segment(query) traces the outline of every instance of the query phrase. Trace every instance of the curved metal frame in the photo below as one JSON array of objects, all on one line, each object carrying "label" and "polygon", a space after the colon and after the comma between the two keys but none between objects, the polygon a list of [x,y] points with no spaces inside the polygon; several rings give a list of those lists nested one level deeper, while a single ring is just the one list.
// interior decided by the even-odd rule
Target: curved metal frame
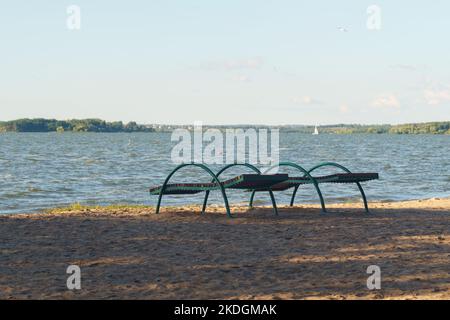
[{"label": "curved metal frame", "polygon": [[193,166],[201,168],[211,175],[213,179],[213,183],[214,181],[219,185],[224,201],[226,210],[228,217],[232,217],[229,206],[228,200],[226,194],[225,189],[215,174],[206,166],[202,164],[194,163],[188,163],[186,164],[182,164],[178,166],[168,175],[163,184],[160,191],[157,204],[156,210],[156,214],[160,213],[159,212],[161,202],[166,186],[168,183],[170,179],[176,172],[182,168],[189,166]]},{"label": "curved metal frame", "polygon": [[[331,166],[339,168],[348,173],[352,173],[349,169],[337,163],[331,162],[325,162],[315,166],[309,170],[308,169],[308,174],[309,174],[313,171],[319,168],[327,166]],[[364,203],[365,210],[368,214],[369,212],[369,211],[366,197],[363,189],[360,183],[359,182],[355,182],[360,192]]]},{"label": "curved metal frame", "polygon": [[[163,194],[170,179],[178,170],[188,166],[193,166],[201,168],[209,174],[212,178],[212,182],[216,182],[220,188],[223,197],[226,210],[228,217],[232,217],[225,189],[218,177],[226,170],[235,166],[244,166],[249,168],[261,175],[261,171],[253,165],[245,163],[236,163],[227,165],[221,169],[215,174],[205,165],[197,163],[188,163],[186,164],[182,164],[178,166],[168,175],[163,184],[160,191],[156,208],[156,214],[160,213],[159,212]],[[286,166],[295,168],[304,173],[304,177],[308,177],[312,182],[318,194],[321,203],[322,211],[326,212],[324,200],[318,184],[315,178],[311,176],[311,172],[322,167],[331,166],[336,167],[348,173],[352,173],[349,169],[337,163],[331,162],[325,162],[313,167],[307,171],[301,166],[291,162],[282,162],[267,169],[266,172],[276,167]],[[360,182],[355,182],[361,194],[364,204],[365,210],[368,214],[369,212],[366,196]],[[274,210],[277,216],[278,212],[274,195],[272,190],[269,190],[269,192]],[[290,202],[290,206],[293,206],[299,186],[295,186]],[[205,196],[202,209],[202,213],[204,213],[206,208],[210,190],[207,190]],[[253,190],[249,202],[249,207],[252,208],[256,190]]]},{"label": "curved metal frame", "polygon": [[[307,177],[311,180],[315,188],[320,199],[322,210],[322,212],[326,213],[326,209],[323,197],[321,191],[317,182],[315,178],[311,176],[309,172],[301,166],[291,162],[280,162],[280,163],[273,166],[272,166],[266,170],[266,172],[274,168],[279,167],[286,166],[295,168],[299,170]],[[300,186],[296,186],[293,193],[290,204],[290,206],[293,206],[294,202],[295,196],[299,187]],[[255,195],[255,191],[253,191],[251,197],[250,202],[250,206],[252,207],[254,195]]]},{"label": "curved metal frame", "polygon": [[[247,163],[232,163],[234,164],[229,164],[220,169],[215,175],[217,179],[218,179],[221,174],[228,169],[232,167],[239,166],[244,166],[251,169],[258,174],[261,174],[261,171],[259,169],[252,165]],[[270,189],[269,192],[274,210],[276,215],[278,215],[278,212],[276,204],[275,198],[272,191]],[[208,199],[210,192],[208,189],[205,194],[205,196],[202,209],[202,214],[204,214],[206,209]],[[253,202],[253,198],[252,196],[251,201],[252,202]],[[252,207],[251,204],[250,207]],[[253,196],[253,192],[252,195]]]}]

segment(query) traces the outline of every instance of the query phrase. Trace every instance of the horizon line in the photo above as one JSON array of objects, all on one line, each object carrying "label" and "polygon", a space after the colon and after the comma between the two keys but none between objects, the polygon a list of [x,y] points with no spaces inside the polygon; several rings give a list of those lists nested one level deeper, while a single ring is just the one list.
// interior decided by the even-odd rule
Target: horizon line
[{"label": "horizon line", "polygon": [[[384,123],[339,123],[321,124],[317,123],[313,124],[300,124],[288,123],[284,124],[244,123],[230,124],[232,123],[221,124],[201,123],[202,126],[265,126],[269,127],[286,126],[350,126],[354,125],[365,126],[388,126],[418,124],[436,123],[443,122],[450,122],[450,120],[432,120],[434,121],[412,122]],[[172,126],[194,126],[201,121],[194,121],[191,123],[156,123],[158,122],[150,123],[138,122],[134,120],[127,121],[119,120],[105,120],[101,118],[68,118],[64,119],[50,118],[34,117],[36,118],[19,118],[11,120],[0,120],[0,123],[8,122],[12,122],[20,120],[35,120],[39,119],[44,120],[69,121],[97,120],[104,121],[109,123],[118,122],[127,123],[134,122],[138,124],[147,126],[149,125]]]}]

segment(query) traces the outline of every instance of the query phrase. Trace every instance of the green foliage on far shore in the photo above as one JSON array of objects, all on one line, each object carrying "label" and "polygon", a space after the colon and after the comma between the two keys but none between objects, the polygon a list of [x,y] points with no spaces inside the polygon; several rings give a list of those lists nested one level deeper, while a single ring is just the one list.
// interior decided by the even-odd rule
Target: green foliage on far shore
[{"label": "green foliage on far shore", "polygon": [[[346,124],[320,126],[319,129],[320,133],[339,134],[450,134],[450,121],[445,122],[439,122],[417,123],[410,124],[390,125],[386,124],[382,125],[344,125]],[[302,126],[304,127],[289,126],[288,132],[296,131],[304,133],[309,133],[313,132],[314,126]],[[282,130],[286,130],[286,128],[282,128]]]},{"label": "green foliage on far shore", "polygon": [[450,122],[429,122],[431,123],[413,124],[407,124],[394,126],[390,128],[389,133],[402,134],[450,134]]},{"label": "green foliage on far shore", "polygon": [[[13,121],[0,122],[0,132],[99,132],[172,132],[174,129],[181,128],[192,130],[192,126],[188,125],[140,125],[134,122],[130,122],[126,125],[120,121],[116,122],[108,122],[98,119],[70,120],[40,119],[21,119]],[[319,127],[320,133],[337,134],[450,134],[450,121],[444,122],[434,122],[391,125],[387,124],[379,125],[339,124],[333,125],[324,125]],[[281,132],[312,133],[315,126],[297,125],[269,126],[258,125],[257,128],[278,128]],[[233,128],[256,128],[252,125],[221,125],[213,127],[218,129]],[[212,126],[204,125],[202,129],[206,130]]]},{"label": "green foliage on far shore", "polygon": [[150,127],[136,124],[135,122],[130,122],[126,125],[120,121],[116,122],[107,122],[103,120],[97,119],[71,120],[39,119],[20,119],[6,122],[0,122],[0,132],[151,132],[155,130]]}]

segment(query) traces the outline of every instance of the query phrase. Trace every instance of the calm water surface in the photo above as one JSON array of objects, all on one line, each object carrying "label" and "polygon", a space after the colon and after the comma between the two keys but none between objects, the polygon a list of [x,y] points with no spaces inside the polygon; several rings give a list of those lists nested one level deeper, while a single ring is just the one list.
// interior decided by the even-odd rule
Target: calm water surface
[{"label": "calm water surface", "polygon": [[[147,191],[149,186],[161,184],[168,173],[175,167],[170,158],[172,144],[169,133],[105,134],[88,133],[84,134],[28,133],[9,133],[0,135],[0,213],[33,212],[47,208],[77,203],[92,205],[119,204],[155,204],[156,197],[150,198]],[[450,196],[450,136],[424,135],[320,135],[316,136],[301,134],[287,133],[280,135],[280,160],[296,162],[307,168],[324,161],[333,161],[343,164],[353,171],[374,171],[380,173],[380,180],[367,183],[365,188],[369,200],[399,200]],[[322,189],[327,203],[359,199],[358,189],[353,185],[323,185]],[[173,181],[209,181],[210,178],[197,169],[186,169],[175,176]],[[162,204],[174,204],[201,203],[202,195],[190,196],[167,196]],[[298,191],[297,202],[318,203],[313,187],[305,186]],[[241,191],[229,191],[232,203],[243,203],[247,201],[249,194]],[[290,191],[275,194],[279,203],[289,203]],[[259,204],[269,203],[268,195],[261,193],[256,196]],[[211,197],[212,203],[221,203],[220,193],[214,192]],[[230,171],[229,176],[240,171]]]}]

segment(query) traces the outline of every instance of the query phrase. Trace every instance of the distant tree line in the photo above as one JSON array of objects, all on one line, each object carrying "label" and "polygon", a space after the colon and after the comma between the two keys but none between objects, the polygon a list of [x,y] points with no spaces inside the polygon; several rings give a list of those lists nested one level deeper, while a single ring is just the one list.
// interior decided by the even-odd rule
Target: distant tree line
[{"label": "distant tree line", "polygon": [[450,134],[450,122],[431,122],[429,123],[413,124],[409,124],[397,125],[390,128],[389,133],[404,134]]},{"label": "distant tree line", "polygon": [[135,122],[130,122],[126,124],[120,121],[116,122],[108,122],[98,119],[70,120],[40,119],[20,119],[15,121],[0,122],[0,132],[78,132],[151,132],[155,129],[144,125],[139,125]]},{"label": "distant tree line", "polygon": [[[170,132],[174,129],[179,128],[193,129],[191,125],[140,125],[135,122],[130,122],[126,124],[120,121],[114,122],[108,122],[98,119],[70,120],[38,119],[20,119],[15,121],[0,122],[0,132],[151,132],[155,131],[162,132]],[[450,134],[450,121],[446,122],[437,122],[419,123],[395,125],[367,125],[349,124],[325,125],[319,127],[320,133],[339,134]],[[265,128],[279,128],[281,132],[313,133],[314,126],[298,125],[268,126],[256,126],[258,129]],[[214,128],[224,129],[229,128],[256,128],[251,125],[223,125],[221,126],[214,126]],[[205,125],[204,130],[212,127]]]},{"label": "distant tree line", "polygon": [[325,128],[324,132],[327,132],[341,134],[367,133],[384,134],[450,134],[450,122],[430,122],[428,123],[416,123],[412,124],[390,125],[345,125],[341,127],[333,127]]},{"label": "distant tree line", "polygon": [[[411,124],[391,125],[386,124],[382,125],[366,125],[348,124],[328,125],[320,126],[319,129],[320,133],[341,134],[450,134],[450,121],[448,122],[440,122],[418,123]],[[314,131],[314,126],[285,126],[281,127],[281,131],[295,132],[310,133]]]}]

